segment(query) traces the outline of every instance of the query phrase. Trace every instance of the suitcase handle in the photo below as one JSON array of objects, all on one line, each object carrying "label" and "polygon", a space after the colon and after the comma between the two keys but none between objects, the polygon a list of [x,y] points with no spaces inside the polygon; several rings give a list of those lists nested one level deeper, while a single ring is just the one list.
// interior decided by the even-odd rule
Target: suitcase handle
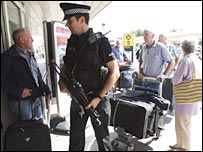
[{"label": "suitcase handle", "polygon": [[148,80],[156,81],[156,78],[152,77],[148,77],[144,76],[143,79]]}]

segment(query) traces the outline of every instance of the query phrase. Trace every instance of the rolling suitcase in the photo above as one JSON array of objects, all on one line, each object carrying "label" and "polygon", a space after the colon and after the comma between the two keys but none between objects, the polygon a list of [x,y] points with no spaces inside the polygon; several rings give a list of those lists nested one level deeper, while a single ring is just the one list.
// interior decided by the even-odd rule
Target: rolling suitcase
[{"label": "rolling suitcase", "polygon": [[160,117],[159,113],[160,111],[158,107],[153,103],[149,103],[142,101],[131,101],[126,99],[122,97],[117,97],[119,98],[110,98],[111,108],[111,116],[110,125],[116,127],[122,127],[126,132],[131,134],[139,139],[143,139],[144,138],[148,136],[146,135],[151,135],[158,132],[158,122]]},{"label": "rolling suitcase", "polygon": [[50,133],[48,126],[45,124],[43,124],[42,120],[28,120],[24,121],[16,122],[12,124],[7,128],[4,138],[4,151],[50,151],[52,150],[51,146],[51,142]]}]

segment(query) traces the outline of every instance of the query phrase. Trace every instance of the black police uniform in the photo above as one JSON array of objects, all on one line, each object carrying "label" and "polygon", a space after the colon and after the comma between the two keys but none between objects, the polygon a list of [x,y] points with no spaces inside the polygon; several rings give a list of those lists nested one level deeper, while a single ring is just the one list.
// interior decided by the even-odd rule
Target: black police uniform
[{"label": "black police uniform", "polygon": [[[95,97],[99,94],[104,85],[104,81],[102,81],[101,76],[101,66],[106,64],[106,63],[115,59],[115,58],[112,52],[111,46],[107,38],[103,37],[92,43],[87,40],[93,36],[94,36],[93,30],[91,28],[85,33],[84,33],[79,37],[76,35],[72,34],[68,42],[66,50],[66,54],[63,59],[64,59],[64,63],[66,67],[66,73],[71,74],[76,60],[77,62],[76,70],[74,70],[74,75],[77,81],[81,83],[87,96],[88,96],[89,101]],[[71,125],[70,130],[70,144],[69,151],[76,151],[84,150],[85,142],[85,128],[88,118],[88,114],[85,113],[82,118],[78,113],[78,104],[73,100],[71,101],[70,120]],[[107,97],[104,97],[97,107],[96,109],[100,115],[99,119],[101,120],[101,126],[97,127],[94,123],[92,123],[95,133],[99,148],[100,151],[104,151],[111,150],[109,133],[108,128],[110,117],[110,103]],[[80,49],[87,41],[87,43],[81,53]]]}]

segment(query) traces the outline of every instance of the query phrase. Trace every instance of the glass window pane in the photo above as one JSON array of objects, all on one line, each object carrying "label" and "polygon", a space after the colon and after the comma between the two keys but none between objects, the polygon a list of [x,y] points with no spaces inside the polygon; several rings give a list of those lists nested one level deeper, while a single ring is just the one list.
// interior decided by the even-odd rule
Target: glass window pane
[{"label": "glass window pane", "polygon": [[9,1],[7,1],[8,18],[9,24],[9,28],[11,39],[11,44],[12,44],[14,43],[12,37],[12,32],[17,28],[21,27],[20,14],[20,10],[13,2]]}]

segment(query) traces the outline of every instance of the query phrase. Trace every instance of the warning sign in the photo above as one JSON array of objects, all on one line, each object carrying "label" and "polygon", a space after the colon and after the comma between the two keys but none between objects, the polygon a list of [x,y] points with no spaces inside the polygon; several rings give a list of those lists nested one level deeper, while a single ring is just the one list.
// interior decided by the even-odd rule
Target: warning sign
[{"label": "warning sign", "polygon": [[124,34],[124,46],[133,46],[134,44],[134,34]]}]

